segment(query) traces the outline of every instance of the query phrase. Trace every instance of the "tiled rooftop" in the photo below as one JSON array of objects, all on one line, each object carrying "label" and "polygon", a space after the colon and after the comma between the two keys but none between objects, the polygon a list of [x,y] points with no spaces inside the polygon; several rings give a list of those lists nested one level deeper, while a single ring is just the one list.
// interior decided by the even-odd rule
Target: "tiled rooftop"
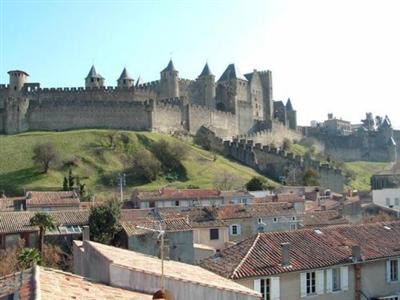
[{"label": "tiled rooftop", "polygon": [[[23,300],[38,299],[49,299],[60,300],[81,299],[94,300],[98,299],[147,300],[152,299],[151,295],[136,292],[109,286],[91,281],[83,277],[53,269],[36,266],[32,269],[0,278],[0,297],[12,294],[14,292],[19,293],[19,299]],[[22,286],[18,285],[22,282]]]},{"label": "tiled rooftop", "polygon": [[328,210],[326,211],[314,211],[306,212],[304,215],[304,226],[308,227],[313,226],[313,227],[318,226],[323,226],[339,224],[345,224],[349,223],[346,219],[341,216],[340,215],[337,210]]},{"label": "tiled rooftop", "polygon": [[134,198],[143,201],[154,200],[187,199],[217,198],[221,198],[220,191],[213,189],[169,189],[165,188],[158,191],[152,192],[145,191],[141,192]]},{"label": "tiled rooftop", "polygon": [[[35,231],[39,228],[29,225],[30,219],[34,216],[36,212],[32,211],[18,211],[16,212],[0,212],[0,233],[10,233]],[[89,212],[88,210],[64,210],[62,211],[52,211],[48,212],[53,218],[56,225],[84,225],[88,224]]]},{"label": "tiled rooftop", "polygon": [[[363,260],[367,261],[400,255],[399,241],[400,237],[400,221],[395,222],[377,223],[358,225],[340,225],[325,227],[318,230],[308,229],[284,232],[260,233],[235,245],[223,250],[217,255],[203,260],[200,265],[225,277],[235,279],[260,276],[269,276],[281,273],[326,267],[335,265],[352,263],[352,246],[356,245],[360,246]],[[281,263],[282,259],[281,243],[291,243],[290,258],[291,266],[283,267]]]},{"label": "tiled rooftop", "polygon": [[217,213],[219,218],[223,220],[229,219],[248,218],[261,217],[283,215],[292,215],[296,213],[293,207],[293,203],[275,202],[270,203],[244,204],[230,205],[222,206],[217,208]]},{"label": "tiled rooftop", "polygon": [[44,192],[30,191],[26,193],[26,203],[27,207],[48,206],[75,206],[79,207],[80,200],[76,193],[72,191],[50,192]]},{"label": "tiled rooftop", "polygon": [[161,222],[145,220],[127,221],[121,221],[121,225],[125,232],[129,235],[140,235],[148,232],[149,231],[142,228],[148,228],[152,229],[159,230],[160,228],[159,224],[161,224],[161,228],[167,232],[187,231],[191,231],[192,228],[187,221],[186,218],[175,218],[173,219],[163,219]]},{"label": "tiled rooftop", "polygon": [[[233,291],[245,294],[254,295],[259,295],[256,292],[241,285],[200,267],[171,260],[164,261],[164,273],[166,277],[185,282],[190,282],[204,286]],[[90,246],[100,253],[104,257],[113,263],[138,272],[150,273],[152,274],[161,275],[161,262],[159,258],[154,257],[142,254],[137,252],[109,246],[93,242],[88,242]]]}]

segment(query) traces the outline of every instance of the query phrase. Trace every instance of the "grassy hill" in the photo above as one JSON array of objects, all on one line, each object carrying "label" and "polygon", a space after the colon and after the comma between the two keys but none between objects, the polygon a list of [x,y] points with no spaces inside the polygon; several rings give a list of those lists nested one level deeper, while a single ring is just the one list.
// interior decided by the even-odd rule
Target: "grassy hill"
[{"label": "grassy hill", "polygon": [[344,163],[345,168],[349,171],[354,174],[354,179],[350,180],[349,185],[351,188],[364,191],[366,190],[370,190],[370,180],[372,175],[389,167],[390,163],[374,162],[356,161],[358,162],[350,162]]},{"label": "grassy hill", "polygon": [[[74,175],[79,177],[82,183],[85,183],[88,191],[102,197],[118,191],[117,182],[118,173],[125,171],[129,166],[130,159],[139,149],[148,148],[151,143],[160,139],[164,139],[172,143],[179,143],[187,149],[187,154],[182,163],[187,173],[185,180],[176,180],[171,182],[162,176],[152,183],[145,183],[135,180],[128,172],[126,192],[130,193],[134,188],[149,189],[155,189],[167,186],[184,188],[190,186],[213,187],[215,178],[224,173],[232,174],[235,178],[234,183],[235,187],[240,187],[253,176],[260,176],[255,171],[221,156],[203,150],[189,142],[185,142],[173,137],[156,133],[123,131],[97,130],[76,130],[63,132],[32,132],[8,136],[0,135],[0,191],[5,191],[8,195],[19,194],[26,190],[57,190],[62,189],[63,179],[71,168]],[[42,174],[32,160],[34,145],[48,142],[54,144],[60,157],[58,162],[51,168],[47,174]]]}]

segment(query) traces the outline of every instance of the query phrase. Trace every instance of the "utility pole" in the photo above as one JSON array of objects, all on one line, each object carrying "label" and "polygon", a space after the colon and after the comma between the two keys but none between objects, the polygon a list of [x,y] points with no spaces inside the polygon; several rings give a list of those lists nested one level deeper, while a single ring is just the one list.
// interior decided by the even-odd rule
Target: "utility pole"
[{"label": "utility pole", "polygon": [[126,186],[126,174],[124,173],[120,173],[118,176],[119,185],[120,189],[120,201],[123,202],[123,197],[124,199],[123,192],[123,187]]},{"label": "utility pole", "polygon": [[161,290],[164,295],[165,291],[165,285],[164,266],[164,240],[165,230],[163,229],[162,228],[161,222],[158,222],[159,228],[159,229],[150,228],[142,226],[135,226],[138,228],[150,231],[159,233],[157,237],[159,239],[161,238],[160,248],[161,268]]}]

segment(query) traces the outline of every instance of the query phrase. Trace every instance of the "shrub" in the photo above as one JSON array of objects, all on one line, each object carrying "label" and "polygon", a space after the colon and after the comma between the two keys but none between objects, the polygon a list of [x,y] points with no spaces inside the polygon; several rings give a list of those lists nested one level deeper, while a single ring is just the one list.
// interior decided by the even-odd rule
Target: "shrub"
[{"label": "shrub", "polygon": [[145,150],[138,150],[133,158],[132,165],[132,170],[136,178],[144,179],[144,181],[149,182],[156,180],[161,169],[161,163],[149,151]]},{"label": "shrub", "polygon": [[266,182],[264,178],[260,177],[253,177],[247,182],[245,186],[248,191],[255,191],[262,190],[266,187],[265,184]]},{"label": "shrub", "polygon": [[121,203],[117,200],[113,199],[108,201],[102,205],[92,208],[89,217],[89,224],[91,239],[95,240],[94,241],[106,244],[110,244],[120,229],[119,225],[119,221],[121,213]]}]

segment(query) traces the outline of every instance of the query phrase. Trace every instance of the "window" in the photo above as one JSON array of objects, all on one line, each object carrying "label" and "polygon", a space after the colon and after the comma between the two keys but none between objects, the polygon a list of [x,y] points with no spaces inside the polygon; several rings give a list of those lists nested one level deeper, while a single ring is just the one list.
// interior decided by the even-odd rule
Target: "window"
[{"label": "window", "polygon": [[296,224],[290,224],[290,230],[296,230],[297,228]]},{"label": "window", "polygon": [[210,229],[210,240],[218,240],[219,238],[219,229],[217,228],[213,229]]},{"label": "window", "polygon": [[262,218],[258,218],[258,224],[259,224],[263,223]]},{"label": "window", "polygon": [[94,80],[95,79],[91,78],[91,82],[94,82]]},{"label": "window", "polygon": [[395,205],[398,206],[400,205],[400,201],[399,198],[395,198]]},{"label": "window", "polygon": [[293,216],[292,219],[292,221],[296,221],[296,216]]},{"label": "window", "polygon": [[306,275],[306,295],[311,295],[316,294],[316,272],[307,272]]},{"label": "window", "polygon": [[240,235],[240,229],[241,229],[239,224],[232,224],[230,227],[230,234],[233,235]]},{"label": "window", "polygon": [[280,299],[280,278],[278,277],[271,277],[267,278],[262,278],[254,280],[254,290],[262,294],[262,300],[275,300]]},{"label": "window", "polygon": [[277,223],[278,222],[278,218],[276,217],[274,217],[273,220],[274,223]]},{"label": "window", "polygon": [[332,291],[337,291],[341,290],[341,275],[340,277],[341,271],[340,273],[340,268],[336,268],[332,269]]},{"label": "window", "polygon": [[386,198],[386,206],[390,206],[390,198]]},{"label": "window", "polygon": [[265,278],[267,279],[261,279],[260,282],[260,291],[262,295],[262,299],[265,300],[271,300],[271,285],[270,278]]},{"label": "window", "polygon": [[179,200],[176,200],[175,202],[175,206],[180,206],[180,204]]},{"label": "window", "polygon": [[150,201],[149,204],[149,208],[155,208],[155,201]]},{"label": "window", "polygon": [[397,259],[391,259],[387,262],[389,262],[388,270],[389,272],[388,276],[389,282],[397,282],[399,279],[398,270],[399,272],[399,264]]}]

